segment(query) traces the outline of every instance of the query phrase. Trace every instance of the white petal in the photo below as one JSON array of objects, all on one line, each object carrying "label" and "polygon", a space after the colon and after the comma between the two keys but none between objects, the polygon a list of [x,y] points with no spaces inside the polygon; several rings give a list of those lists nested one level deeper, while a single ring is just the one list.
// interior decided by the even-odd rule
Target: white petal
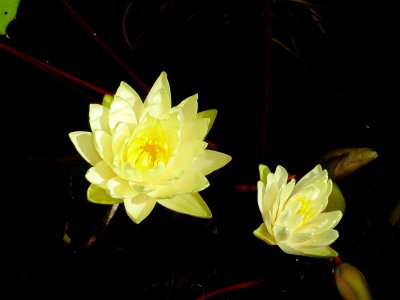
[{"label": "white petal", "polygon": [[304,232],[312,232],[314,233],[322,231],[333,228],[334,227],[338,224],[341,219],[343,215],[341,211],[337,210],[338,211],[334,211],[323,213],[322,213],[317,216],[311,221],[307,223],[299,229],[299,231]]},{"label": "white petal", "polygon": [[103,189],[106,188],[107,182],[111,178],[115,177],[115,174],[111,169],[104,161],[101,161],[98,163],[93,167],[89,169],[85,176],[87,180],[91,183],[96,185]]},{"label": "white petal", "polygon": [[[286,240],[286,243],[289,244],[293,245],[293,247],[298,247],[299,245],[297,244],[303,243],[308,241],[312,238],[313,234],[309,232],[292,232],[292,233],[289,239]],[[319,244],[318,246],[320,246]]]},{"label": "white petal", "polygon": [[93,136],[91,132],[80,131],[77,131],[69,133],[69,136],[73,144],[78,152],[87,162],[93,166],[97,164],[101,159],[94,146],[93,140]]},{"label": "white petal", "polygon": [[132,131],[138,123],[135,112],[129,102],[119,97],[115,96],[113,101],[112,101],[109,113],[109,125],[112,133],[114,133],[117,125],[121,122],[126,123]]},{"label": "white petal", "polygon": [[177,212],[197,217],[202,218],[211,218],[212,214],[209,208],[201,196],[197,192],[192,194],[187,194],[169,199],[158,200],[157,202],[167,208]]},{"label": "white petal", "polygon": [[90,104],[89,109],[89,120],[90,126],[92,131],[99,130],[106,131],[104,132],[110,133],[109,122],[109,109],[102,105],[96,104]]},{"label": "white petal", "polygon": [[130,218],[137,224],[138,224],[146,218],[151,212],[156,204],[156,201],[153,199],[144,194],[139,194],[139,195],[133,198],[124,200],[124,205],[127,213]]},{"label": "white petal", "polygon": [[288,184],[284,183],[285,184],[281,184],[281,186],[276,196],[277,200],[276,198],[277,207],[273,206],[273,209],[276,209],[278,215],[283,209],[287,209],[286,206],[286,205],[290,199],[290,196],[293,190],[295,185],[295,181],[292,179]]},{"label": "white petal", "polygon": [[200,172],[205,175],[207,175],[211,173],[216,170],[221,168],[231,161],[232,157],[226,154],[216,151],[206,149],[203,155],[193,163],[193,169]]},{"label": "white petal", "polygon": [[272,235],[273,235],[272,218],[271,212],[272,211],[268,210],[265,215],[264,217],[263,215],[265,226],[266,224],[267,231]]},{"label": "white petal", "polygon": [[289,228],[288,227],[275,224],[274,225],[273,230],[273,234],[275,238],[278,243],[282,241],[286,241],[290,236],[291,232]]},{"label": "white petal", "polygon": [[300,250],[297,248],[292,247],[292,245],[285,242],[277,242],[278,245],[285,253],[293,255],[304,255],[304,252]]},{"label": "white petal", "polygon": [[276,219],[275,224],[281,225],[286,227],[290,229],[290,231],[294,231],[300,226],[304,223],[304,215],[302,214],[298,214],[295,212],[289,210],[285,210],[280,213],[278,218]]},{"label": "white petal", "polygon": [[142,114],[144,109],[144,105],[143,102],[140,97],[135,90],[126,83],[122,81],[115,95],[123,99],[128,102],[132,110],[135,112],[136,116],[135,120],[139,120]]},{"label": "white petal", "polygon": [[182,177],[177,180],[173,180],[171,183],[162,185],[149,185],[154,191],[148,193],[150,197],[159,198],[165,198],[169,197],[169,198],[188,193],[194,193],[206,189],[210,184],[206,177],[202,174],[198,172],[186,172]]},{"label": "white petal", "polygon": [[282,185],[286,185],[288,180],[288,173],[285,168],[279,165],[278,165],[274,174],[274,177],[277,184],[280,188]]},{"label": "white petal", "polygon": [[328,175],[326,170],[322,170],[321,166],[317,165],[310,171],[301,178],[296,185],[294,192],[295,193],[309,186],[314,184],[314,182],[321,180],[326,180],[328,179]]},{"label": "white petal", "polygon": [[123,81],[121,81],[120,85],[117,90],[115,94],[115,96],[117,96],[126,100],[130,102],[133,107],[134,102],[138,102],[136,101],[142,102],[139,96],[135,90],[125,82]]},{"label": "white petal", "polygon": [[142,119],[141,118],[142,121],[146,114],[148,114],[153,117],[159,119],[166,119],[170,115],[171,109],[171,96],[167,90],[163,89],[162,89],[155,93],[154,93],[151,99],[152,100],[147,103],[143,112]]}]

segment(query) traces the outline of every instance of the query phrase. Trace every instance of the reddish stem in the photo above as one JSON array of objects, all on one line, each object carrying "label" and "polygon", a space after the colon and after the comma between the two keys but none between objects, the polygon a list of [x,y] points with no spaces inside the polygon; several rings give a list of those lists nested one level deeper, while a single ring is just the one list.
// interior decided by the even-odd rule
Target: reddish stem
[{"label": "reddish stem", "polygon": [[333,258],[334,261],[336,265],[340,265],[344,263],[343,262],[340,258],[341,257],[337,256]]},{"label": "reddish stem", "polygon": [[199,300],[205,300],[213,297],[223,293],[237,290],[250,287],[256,285],[260,284],[266,281],[264,280],[266,279],[257,279],[259,280],[254,280],[243,282],[236,284],[224,287],[209,293],[201,296],[196,299]]},{"label": "reddish stem", "polygon": [[17,50],[12,47],[0,42],[0,48],[1,48],[20,58],[29,63],[41,69],[54,72],[54,73],[70,80],[78,83],[99,93],[103,95],[107,94],[109,95],[113,95],[113,93],[107,91],[96,86],[77,77],[59,69],[35,58]]},{"label": "reddish stem", "polygon": [[99,37],[92,29],[80,16],[73,8],[68,2],[67,0],[63,0],[63,2],[68,10],[81,24],[90,34],[101,46],[102,48],[106,50],[117,63],[129,74],[132,78],[145,92],[149,92],[149,87],[134,73],[127,67],[124,63]]},{"label": "reddish stem", "polygon": [[56,157],[52,158],[39,156],[29,156],[25,157],[26,160],[31,161],[47,161],[63,163],[66,162],[70,162],[81,156],[78,154],[75,155],[73,155],[65,157]]}]

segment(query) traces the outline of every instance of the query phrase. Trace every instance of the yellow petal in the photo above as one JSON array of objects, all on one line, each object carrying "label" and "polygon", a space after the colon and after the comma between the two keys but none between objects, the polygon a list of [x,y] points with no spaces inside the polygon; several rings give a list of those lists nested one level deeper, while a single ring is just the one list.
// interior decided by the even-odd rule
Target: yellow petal
[{"label": "yellow petal", "polygon": [[163,71],[157,79],[150,90],[144,102],[145,108],[144,113],[143,111],[143,116],[148,113],[153,117],[162,119],[167,117],[170,111],[171,107],[171,95],[169,83],[167,79],[167,74]]},{"label": "yellow petal", "polygon": [[158,78],[156,80],[151,88],[145,101],[146,103],[150,101],[151,102],[152,101],[152,97],[157,91],[161,89],[165,89],[170,90],[169,83],[167,77],[167,73],[164,71],[162,71]]},{"label": "yellow petal", "polygon": [[184,100],[178,105],[171,110],[172,111],[179,110],[181,113],[183,117],[184,122],[187,123],[195,120],[196,116],[197,116],[198,104],[197,99],[198,101],[198,94],[196,94],[189,97]]},{"label": "yellow petal", "polygon": [[329,258],[336,257],[338,254],[335,250],[328,246],[318,246],[316,247],[304,247],[298,248],[298,250],[297,255],[301,255],[306,256],[321,258]]},{"label": "yellow petal", "polygon": [[231,156],[217,151],[211,150],[206,149],[201,157],[195,161],[193,165],[193,169],[200,172],[205,175],[207,175],[211,173],[216,170],[221,168],[231,161],[232,157]]},{"label": "yellow petal", "polygon": [[185,124],[185,126],[183,126],[182,131],[181,142],[186,142],[190,140],[204,140],[205,137],[207,133],[208,129],[209,120],[207,119],[198,119]]},{"label": "yellow petal", "polygon": [[142,117],[143,117],[147,114],[148,114],[153,117],[159,119],[166,119],[170,115],[171,107],[171,97],[168,90],[162,89],[153,94],[153,95],[151,99],[147,104],[143,113]]},{"label": "yellow petal", "polygon": [[260,225],[258,229],[256,229],[253,233],[256,237],[271,245],[276,245],[276,243],[275,239],[268,231],[264,223]]},{"label": "yellow petal", "polygon": [[324,211],[330,211],[339,210],[343,213],[345,212],[346,206],[346,202],[344,197],[337,183],[333,182],[332,189],[332,191],[328,199],[328,203]]},{"label": "yellow petal", "polygon": [[197,217],[202,218],[211,218],[212,214],[209,208],[201,196],[197,192],[192,194],[187,194],[175,197],[170,199],[166,199],[158,200],[157,202],[167,208],[177,212]]},{"label": "yellow petal", "polygon": [[94,138],[94,146],[96,150],[96,151],[105,162],[110,165],[112,164],[113,157],[112,148],[111,136],[107,133],[103,131],[99,130],[95,130],[97,131],[93,132]]},{"label": "yellow petal", "polygon": [[104,132],[110,133],[109,123],[108,112],[109,114],[109,109],[101,105],[97,104],[91,104],[89,108],[89,118],[90,126],[92,131],[99,130],[106,131]]},{"label": "yellow petal", "polygon": [[258,181],[257,184],[257,203],[262,216],[264,217],[266,213],[270,208],[271,207],[266,205],[271,203],[272,202],[268,203],[267,201],[264,201],[265,186],[264,182],[260,181]]},{"label": "yellow petal", "polygon": [[133,198],[124,200],[124,205],[127,213],[130,218],[137,224],[138,224],[146,218],[151,212],[154,208],[156,201],[153,199],[144,194],[139,194],[139,195]]},{"label": "yellow petal", "polygon": [[312,257],[325,258],[329,258],[334,257],[338,255],[337,252],[330,247],[328,246],[303,247],[293,247],[293,245],[289,243],[278,243],[278,245],[285,253],[293,255],[307,256]]},{"label": "yellow petal", "polygon": [[259,170],[260,180],[265,183],[266,183],[267,179],[267,175],[272,172],[270,170],[266,165],[260,164],[259,166]]},{"label": "yellow petal", "polygon": [[87,162],[93,166],[97,164],[101,159],[94,146],[93,140],[93,136],[91,132],[80,131],[77,131],[69,133],[69,136],[73,144],[78,152]]},{"label": "yellow petal", "polygon": [[107,190],[109,193],[111,197],[118,198],[126,199],[128,198],[132,198],[136,197],[138,193],[133,189],[131,187],[127,181],[119,177],[115,177],[107,181]]},{"label": "yellow petal", "polygon": [[[300,242],[296,243],[296,247],[300,247],[304,248],[305,247],[322,246],[326,246],[331,244],[337,239],[339,235],[337,231],[338,230],[331,229],[330,230],[326,230],[322,232],[314,234],[310,238],[305,241]],[[296,235],[297,234],[293,233],[293,240],[289,238],[288,243],[296,242]]]},{"label": "yellow petal", "polygon": [[87,197],[89,201],[94,203],[101,204],[115,204],[123,202],[123,201],[124,200],[120,199],[113,198],[107,194],[105,190],[93,184],[91,184],[88,189],[87,193]]},{"label": "yellow petal", "polygon": [[115,94],[115,96],[117,96],[127,101],[133,106],[138,102],[142,102],[140,97],[134,89],[129,85],[126,82],[122,81],[119,86]]},{"label": "yellow petal", "polygon": [[87,180],[91,183],[96,185],[103,189],[106,188],[107,182],[111,178],[115,177],[115,174],[111,169],[104,161],[101,161],[98,163],[93,167],[89,169],[85,176]]},{"label": "yellow petal", "polygon": [[175,185],[176,187],[177,194],[181,194],[192,193],[200,191],[208,187],[210,184],[206,176],[201,173],[197,172],[186,172],[180,179],[170,185]]},{"label": "yellow petal", "polygon": [[180,145],[177,151],[169,161],[168,168],[173,169],[180,169],[185,170],[188,166],[193,165],[193,168],[196,169],[197,164],[194,162],[196,158],[200,156],[205,152],[205,148],[207,147],[207,143],[203,141],[197,140],[192,140]]},{"label": "yellow petal", "polygon": [[180,179],[173,180],[169,183],[161,185],[147,185],[153,190],[150,192],[148,192],[148,196],[156,198],[170,198],[179,195],[190,193],[198,192],[207,188],[210,184],[207,178],[202,174],[198,172],[186,172]]},{"label": "yellow petal", "polygon": [[210,109],[198,113],[197,115],[197,119],[199,119],[204,118],[209,119],[208,129],[206,134],[206,136],[212,127],[215,121],[217,114],[217,110],[215,109]]},{"label": "yellow petal", "polygon": [[112,136],[112,151],[114,155],[121,155],[121,151],[127,140],[131,137],[131,133],[129,127],[126,123],[120,123],[116,126],[114,134]]}]

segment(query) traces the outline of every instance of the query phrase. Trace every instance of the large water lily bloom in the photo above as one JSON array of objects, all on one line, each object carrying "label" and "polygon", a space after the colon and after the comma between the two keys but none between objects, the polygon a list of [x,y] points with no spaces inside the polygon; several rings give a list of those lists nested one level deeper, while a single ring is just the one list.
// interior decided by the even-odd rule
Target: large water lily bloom
[{"label": "large water lily bloom", "polygon": [[210,218],[212,214],[209,208],[198,192],[210,186],[206,175],[226,165],[232,157],[220,152],[207,149],[205,138],[212,126],[217,113],[215,109],[198,112],[198,94],[192,95],[175,107],[171,107],[171,94],[166,72],[162,72],[150,90],[144,102],[139,96],[127,83],[121,82],[112,100],[108,99],[102,104],[90,104],[89,119],[91,131],[76,131],[69,134],[70,139],[81,156],[92,166],[85,175],[90,184],[87,193],[88,201],[101,204],[112,204],[123,203],[127,213],[135,223],[139,223],[149,215],[157,203],[176,212],[202,218]]},{"label": "large water lily bloom", "polygon": [[254,235],[270,245],[278,245],[285,253],[296,255],[318,257],[334,257],[339,254],[329,246],[339,237],[337,230],[333,229],[338,223],[342,217],[342,212],[338,210],[327,212],[323,212],[328,203],[328,198],[332,190],[332,181],[328,178],[328,174],[319,164],[297,182],[294,178],[288,181],[288,172],[281,166],[277,166],[275,173],[271,172],[267,166],[259,165],[260,179],[257,186],[258,196],[258,205],[262,215],[263,221],[259,228],[254,231]]}]

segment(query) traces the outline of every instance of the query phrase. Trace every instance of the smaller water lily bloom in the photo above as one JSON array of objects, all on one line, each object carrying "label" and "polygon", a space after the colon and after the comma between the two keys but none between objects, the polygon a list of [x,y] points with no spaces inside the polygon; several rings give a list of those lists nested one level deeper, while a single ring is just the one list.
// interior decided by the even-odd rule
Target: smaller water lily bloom
[{"label": "smaller water lily bloom", "polygon": [[323,212],[328,203],[328,198],[332,190],[332,181],[328,178],[328,174],[319,164],[297,182],[294,178],[288,181],[288,172],[281,166],[277,166],[275,173],[271,172],[267,166],[261,164],[259,168],[260,178],[257,185],[258,197],[258,205],[264,222],[254,231],[254,235],[270,245],[277,245],[287,254],[316,257],[334,257],[339,254],[329,246],[339,237],[337,230],[333,229],[338,223],[342,217],[343,213],[339,210]]},{"label": "smaller water lily bloom", "polygon": [[112,204],[123,203],[127,213],[135,223],[139,223],[149,215],[157,203],[177,212],[208,219],[213,215],[199,193],[209,186],[207,175],[225,165],[231,160],[231,156],[214,150],[207,149],[208,144],[204,140],[212,126],[217,113],[215,109],[198,112],[198,94],[189,97],[176,106],[171,108],[171,93],[166,73],[162,71],[143,102],[134,89],[123,81],[113,97],[104,97],[103,105],[91,104],[89,111],[89,121],[92,132],[76,131],[69,134],[70,139],[81,156],[92,166],[86,174],[86,178],[91,184],[88,189],[87,196],[89,201],[101,204]]}]

